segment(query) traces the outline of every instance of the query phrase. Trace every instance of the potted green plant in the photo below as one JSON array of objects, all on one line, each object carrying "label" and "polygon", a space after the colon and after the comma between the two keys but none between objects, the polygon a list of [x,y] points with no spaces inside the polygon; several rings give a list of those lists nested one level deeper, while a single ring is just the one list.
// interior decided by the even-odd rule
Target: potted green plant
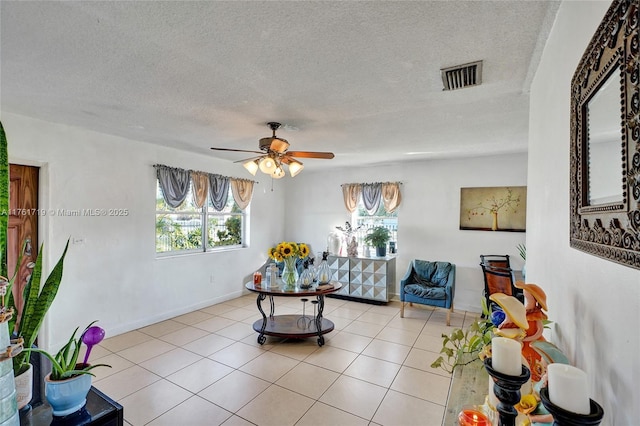
[{"label": "potted green plant", "polygon": [[54,355],[44,350],[37,348],[31,348],[24,351],[29,352],[37,352],[42,354],[50,360],[52,365],[52,370],[45,378],[45,396],[52,408],[54,416],[64,416],[79,410],[86,403],[86,396],[91,386],[91,377],[95,375],[90,371],[98,367],[112,367],[106,364],[87,364],[87,355],[81,364],[78,359],[85,334],[96,321],[86,327],[82,334],[76,337],[79,328],[75,329],[69,341]]},{"label": "potted green plant", "polygon": [[[24,339],[24,348],[30,348],[34,343],[44,318],[56,295],[62,280],[63,264],[69,244],[68,240],[61,257],[45,281],[43,286],[41,283],[42,273],[43,244],[40,248],[33,270],[24,290],[24,302],[22,312],[19,318],[14,317],[8,325],[14,330],[15,337]],[[13,358],[15,376],[23,373],[28,367],[29,355],[24,352]],[[14,312],[18,312],[13,295],[10,289],[16,276],[10,281],[8,296],[8,306],[12,307]]]},{"label": "potted green plant", "polygon": [[[63,254],[45,281],[41,286],[43,244],[41,246],[29,280],[24,290],[24,304],[19,318],[16,317],[18,310],[13,297],[12,288],[16,275],[9,280],[6,305],[16,314],[9,321],[8,328],[14,340],[22,339],[25,348],[30,348],[34,344],[44,318],[56,295],[62,279],[63,265],[69,242],[67,241]],[[8,144],[3,126],[0,121],[0,276],[8,277],[7,256],[7,235],[9,200],[9,177]],[[32,397],[33,379],[33,371],[28,352],[24,351],[13,357],[13,368],[16,385],[18,408],[23,408],[29,403]],[[22,250],[16,264],[20,266],[22,259]]]},{"label": "potted green plant", "polygon": [[388,229],[382,226],[378,226],[371,229],[367,235],[365,236],[364,241],[372,246],[376,247],[376,254],[378,257],[382,257],[386,256],[386,245],[390,238],[390,233]]},{"label": "potted green plant", "polygon": [[[42,272],[43,245],[41,245],[31,276],[24,290],[24,304],[20,317],[12,319],[9,324],[10,330],[14,330],[14,337],[23,339],[25,348],[30,348],[34,345],[44,318],[54,299],[61,283],[64,261],[68,247],[70,241],[67,241],[63,254],[43,284],[41,284]],[[30,354],[27,350],[13,357],[13,364],[18,396],[18,406],[22,408],[31,401],[32,389],[32,366],[30,362]],[[14,312],[18,312],[12,292],[8,292],[8,305],[13,307]],[[10,283],[10,288],[13,283],[13,278]]]}]

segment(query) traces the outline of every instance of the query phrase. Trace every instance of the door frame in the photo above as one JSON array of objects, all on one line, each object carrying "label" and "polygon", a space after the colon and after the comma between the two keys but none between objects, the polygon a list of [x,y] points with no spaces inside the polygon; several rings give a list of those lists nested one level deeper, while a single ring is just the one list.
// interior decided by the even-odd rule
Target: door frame
[{"label": "door frame", "polygon": [[[50,170],[49,163],[25,159],[20,157],[14,157],[9,154],[9,163],[19,165],[30,166],[39,168],[38,188],[38,207],[41,212],[49,212],[51,208],[50,195]],[[43,242],[49,242],[53,240],[53,236],[51,230],[51,216],[46,214],[38,216],[38,239],[37,244],[33,248],[38,251]],[[38,337],[39,346],[45,348],[49,348],[50,338],[51,321],[47,313],[42,324]],[[42,270],[45,279],[55,261],[51,259],[52,253],[50,243],[45,245],[42,258]]]}]

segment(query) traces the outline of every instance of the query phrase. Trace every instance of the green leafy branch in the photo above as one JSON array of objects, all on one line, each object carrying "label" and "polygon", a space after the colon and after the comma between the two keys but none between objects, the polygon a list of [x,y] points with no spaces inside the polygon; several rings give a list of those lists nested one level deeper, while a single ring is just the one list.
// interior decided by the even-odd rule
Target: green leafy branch
[{"label": "green leafy branch", "polygon": [[493,323],[489,320],[490,314],[484,298],[482,300],[482,308],[484,317],[475,321],[465,330],[458,328],[454,329],[449,335],[442,334],[443,341],[442,345],[441,354],[431,365],[432,368],[441,368],[445,371],[451,374],[457,365],[466,365],[474,361],[486,345],[490,344],[492,336]]}]

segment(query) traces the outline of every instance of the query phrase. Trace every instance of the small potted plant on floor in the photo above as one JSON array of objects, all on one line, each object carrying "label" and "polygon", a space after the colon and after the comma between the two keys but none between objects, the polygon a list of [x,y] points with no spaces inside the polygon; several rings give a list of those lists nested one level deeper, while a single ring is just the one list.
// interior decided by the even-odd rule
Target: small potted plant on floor
[{"label": "small potted plant on floor", "polygon": [[386,245],[390,239],[390,232],[386,227],[378,226],[371,229],[367,235],[365,236],[364,241],[372,246],[376,247],[376,254],[378,257],[382,257],[386,256]]},{"label": "small potted plant on floor", "polygon": [[[42,354],[50,360],[52,365],[52,370],[45,378],[45,396],[52,408],[54,416],[65,416],[82,408],[86,401],[86,396],[91,386],[93,373],[90,371],[98,367],[112,367],[106,364],[87,364],[88,356],[93,345],[100,341],[105,334],[102,330],[102,337],[96,342],[95,338],[87,340],[85,337],[90,331],[99,327],[92,327],[94,320],[84,331],[80,336],[76,338],[77,327],[68,342],[54,355],[44,350],[37,348],[26,349],[30,352],[37,352]],[[86,354],[83,363],[78,362],[79,353],[83,342],[88,345]]]}]

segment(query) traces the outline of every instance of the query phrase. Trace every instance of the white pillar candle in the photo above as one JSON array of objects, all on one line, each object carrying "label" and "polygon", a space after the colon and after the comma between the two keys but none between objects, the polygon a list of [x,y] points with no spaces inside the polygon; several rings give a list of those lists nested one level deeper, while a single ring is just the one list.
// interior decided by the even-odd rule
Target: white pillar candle
[{"label": "white pillar candle", "polygon": [[521,350],[521,346],[519,342],[515,340],[503,337],[494,337],[492,340],[491,350],[492,354],[492,367],[497,371],[503,374],[514,376],[520,376],[522,373]]},{"label": "white pillar candle", "polygon": [[581,414],[590,414],[590,400],[588,394],[588,386],[586,373],[578,368],[569,365],[557,363],[553,363],[547,366],[549,398],[552,403],[570,412]]}]

